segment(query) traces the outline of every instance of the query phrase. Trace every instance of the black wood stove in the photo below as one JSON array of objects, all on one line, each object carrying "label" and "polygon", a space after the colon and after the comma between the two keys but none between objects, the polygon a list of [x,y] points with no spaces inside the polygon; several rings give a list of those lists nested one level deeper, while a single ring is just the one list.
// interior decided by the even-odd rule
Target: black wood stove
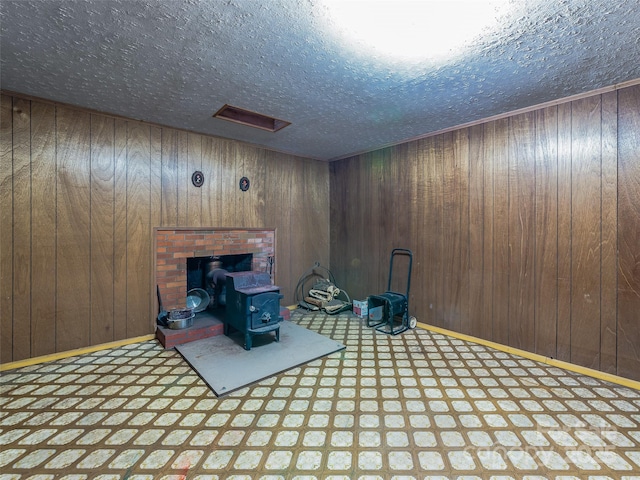
[{"label": "black wood stove", "polygon": [[226,311],[224,321],[224,335],[229,335],[232,327],[243,333],[245,337],[244,349],[250,350],[252,346],[252,336],[265,334],[271,332],[275,332],[275,341],[279,341],[279,334],[280,322],[284,319],[280,314],[280,299],[284,297],[280,293],[280,287],[272,285],[270,276],[267,272],[245,271],[245,272],[226,273]]}]

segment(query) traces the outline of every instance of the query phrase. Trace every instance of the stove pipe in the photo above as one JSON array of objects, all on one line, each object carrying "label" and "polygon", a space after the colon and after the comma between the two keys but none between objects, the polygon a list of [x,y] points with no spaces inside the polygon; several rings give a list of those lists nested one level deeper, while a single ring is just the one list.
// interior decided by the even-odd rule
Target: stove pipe
[{"label": "stove pipe", "polygon": [[206,282],[213,291],[214,293],[216,303],[220,306],[226,306],[226,275],[228,272],[222,268],[222,262],[214,259],[207,264],[208,270],[206,277]]}]

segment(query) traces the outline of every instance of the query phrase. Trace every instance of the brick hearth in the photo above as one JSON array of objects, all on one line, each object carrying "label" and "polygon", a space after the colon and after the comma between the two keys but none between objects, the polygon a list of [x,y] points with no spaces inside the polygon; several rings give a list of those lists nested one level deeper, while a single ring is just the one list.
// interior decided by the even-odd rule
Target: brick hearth
[{"label": "brick hearth", "polygon": [[252,270],[266,271],[268,267],[268,257],[275,257],[275,229],[255,229],[193,228],[186,227],[182,228],[154,228],[155,252],[155,284],[159,287],[164,309],[168,311],[173,308],[185,308],[187,288],[187,258],[245,254],[253,254]]},{"label": "brick hearth", "polygon": [[189,343],[190,342],[223,334],[223,325],[222,321],[205,312],[197,314],[191,327],[175,330],[160,326],[157,326],[156,337],[166,350],[181,344]]},{"label": "brick hearth", "polygon": [[[212,314],[206,311],[196,314],[193,326],[184,329],[174,330],[159,326],[157,327],[156,336],[165,349],[170,349],[178,345],[223,334],[223,322],[216,316],[219,312]],[[285,320],[290,320],[291,316],[291,311],[286,307],[280,306],[280,315]]]}]

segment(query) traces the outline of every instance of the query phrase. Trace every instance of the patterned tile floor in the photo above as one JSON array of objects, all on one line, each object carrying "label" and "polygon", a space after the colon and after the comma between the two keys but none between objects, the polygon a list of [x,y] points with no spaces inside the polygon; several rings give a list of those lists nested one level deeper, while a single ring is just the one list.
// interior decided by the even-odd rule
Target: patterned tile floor
[{"label": "patterned tile floor", "polygon": [[164,351],[155,340],[4,372],[0,378],[0,479],[219,479],[252,480],[301,479],[362,480],[387,479],[573,479],[640,479],[640,392],[562,370],[457,339],[417,329],[392,337],[366,327],[363,321],[350,314],[327,316],[296,311],[291,317],[294,322],[344,343],[347,349],[217,399],[175,350]]}]

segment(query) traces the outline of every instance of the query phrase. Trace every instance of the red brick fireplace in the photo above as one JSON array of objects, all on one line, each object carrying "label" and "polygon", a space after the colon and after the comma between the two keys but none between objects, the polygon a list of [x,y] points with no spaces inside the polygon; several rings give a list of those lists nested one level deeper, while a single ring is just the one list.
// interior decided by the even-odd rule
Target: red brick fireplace
[{"label": "red brick fireplace", "polygon": [[159,227],[154,229],[155,273],[154,285],[157,285],[162,299],[164,309],[168,311],[173,308],[184,308],[187,291],[187,258],[245,254],[252,254],[252,270],[269,271],[269,257],[275,257],[275,229],[203,228],[180,227],[166,228]]}]

